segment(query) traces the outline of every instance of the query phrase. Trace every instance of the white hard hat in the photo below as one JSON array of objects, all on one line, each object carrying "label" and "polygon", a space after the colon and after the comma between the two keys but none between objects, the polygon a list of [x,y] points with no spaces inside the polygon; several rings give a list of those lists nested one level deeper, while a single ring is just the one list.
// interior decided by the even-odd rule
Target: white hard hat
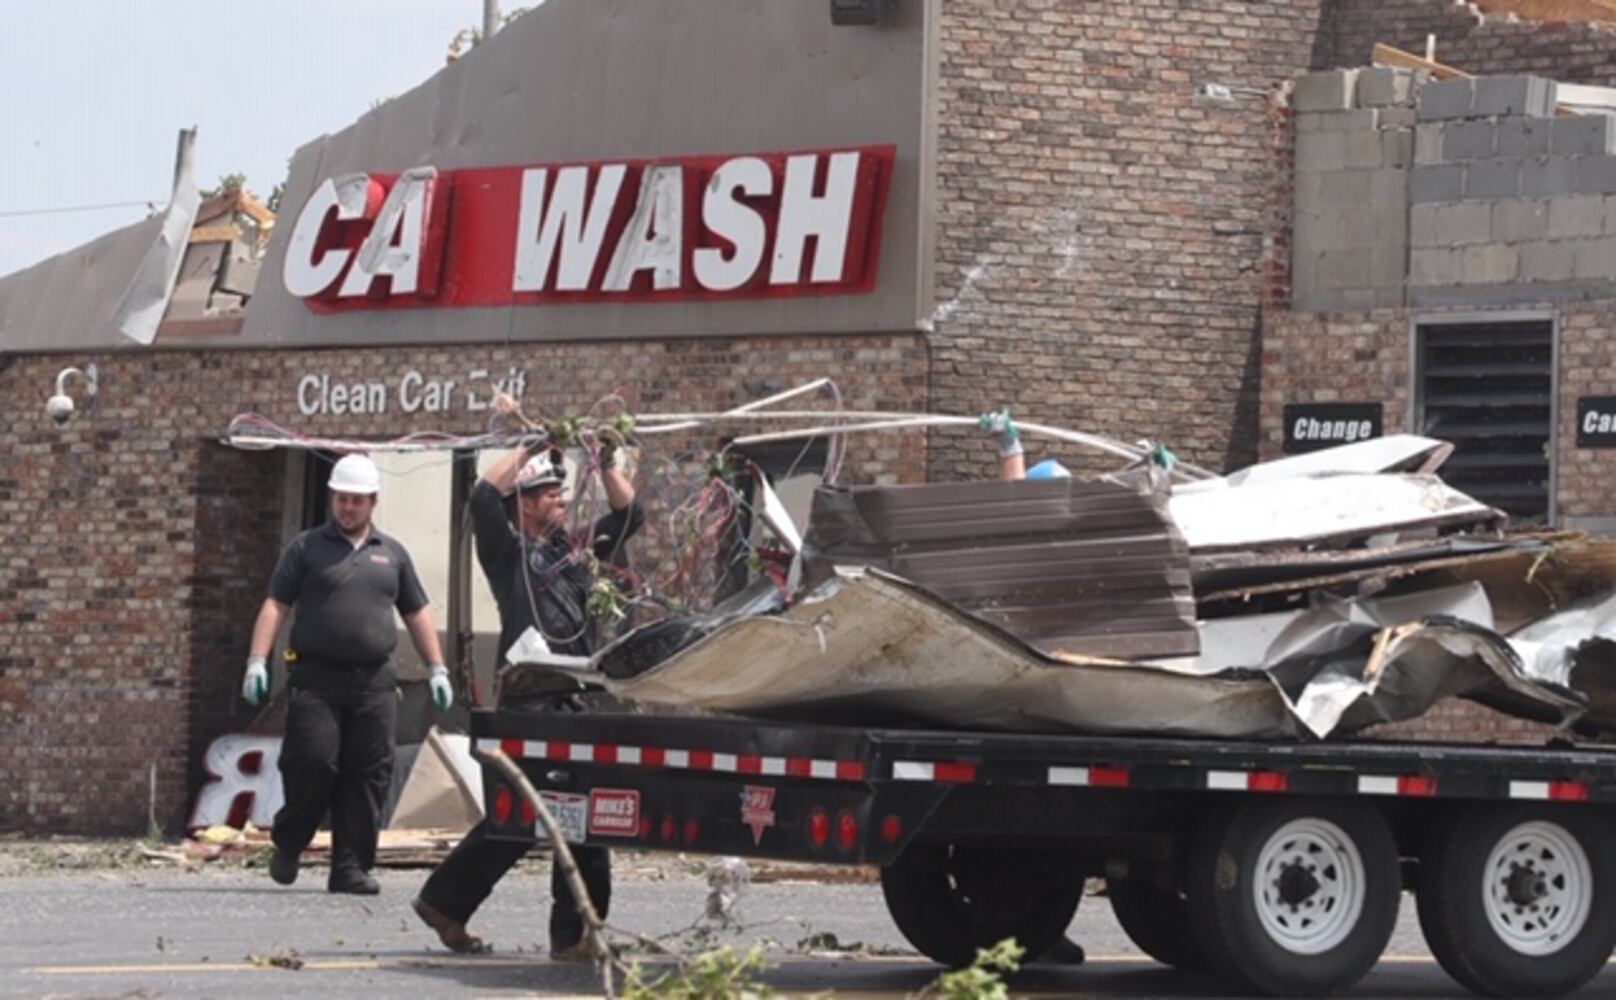
[{"label": "white hard hat", "polygon": [[566,470],[562,463],[554,460],[550,452],[541,452],[528,460],[518,472],[515,485],[518,491],[549,485],[563,485],[566,479]]},{"label": "white hard hat", "polygon": [[351,494],[374,495],[378,493],[380,480],[379,472],[373,461],[367,456],[359,454],[344,456],[333,467],[328,486],[331,491]]}]

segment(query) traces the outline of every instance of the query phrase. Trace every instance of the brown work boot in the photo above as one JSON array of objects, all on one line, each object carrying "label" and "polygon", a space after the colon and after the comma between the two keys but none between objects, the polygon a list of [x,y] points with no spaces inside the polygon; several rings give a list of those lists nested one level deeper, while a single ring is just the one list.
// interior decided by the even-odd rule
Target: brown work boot
[{"label": "brown work boot", "polygon": [[578,963],[593,963],[597,957],[586,938],[568,946],[552,946],[549,955],[550,959],[555,962]]},{"label": "brown work boot", "polygon": [[463,923],[448,916],[418,897],[412,901],[412,907],[422,921],[436,932],[442,944],[452,951],[460,953],[481,954],[490,952],[492,948],[478,937],[469,933]]}]

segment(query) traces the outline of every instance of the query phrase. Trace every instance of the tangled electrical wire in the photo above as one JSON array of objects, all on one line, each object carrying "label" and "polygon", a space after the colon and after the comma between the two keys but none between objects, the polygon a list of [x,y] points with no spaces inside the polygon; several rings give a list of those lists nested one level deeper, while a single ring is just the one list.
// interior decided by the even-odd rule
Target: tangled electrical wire
[{"label": "tangled electrical wire", "polygon": [[[663,414],[640,413],[631,394],[621,390],[600,398],[580,413],[553,413],[534,406],[530,412],[514,404],[491,412],[486,430],[478,434],[419,432],[382,441],[304,435],[253,412],[232,419],[225,442],[242,449],[297,447],[334,452],[459,452],[522,447],[535,451],[550,447],[572,456],[572,496],[564,523],[569,549],[536,583],[542,589],[569,567],[582,562],[590,572],[586,625],[642,624],[673,613],[697,613],[710,609],[737,578],[765,572],[784,589],[790,554],[783,546],[769,545],[752,526],[761,521],[745,479],[763,482],[763,471],[745,457],[750,446],[799,440],[803,446],[780,478],[791,478],[804,466],[816,440],[827,439],[821,481],[834,484],[841,478],[849,434],[976,426],[977,417],[844,409],[842,394],[830,378],[822,378],[728,410]],[[593,528],[610,510],[599,476],[605,457],[617,455],[647,515],[647,526],[628,549],[626,564],[595,558]],[[1018,420],[1021,430],[1099,450],[1133,463],[1150,462],[1163,478],[1202,479],[1212,474],[1182,462],[1151,442],[1130,443]],[[692,442],[697,434],[760,426],[764,429],[727,438],[718,448]],[[819,393],[829,395],[830,409],[782,409],[778,404]],[[552,648],[575,642],[578,636],[544,636]],[[655,447],[659,440],[686,447]]]}]

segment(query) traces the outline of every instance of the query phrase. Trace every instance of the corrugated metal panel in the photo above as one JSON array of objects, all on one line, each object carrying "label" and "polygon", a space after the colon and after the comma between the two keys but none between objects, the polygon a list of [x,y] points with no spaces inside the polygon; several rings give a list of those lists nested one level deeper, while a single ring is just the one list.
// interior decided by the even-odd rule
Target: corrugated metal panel
[{"label": "corrugated metal panel", "polygon": [[1141,481],[1058,479],[817,490],[805,541],[812,574],[823,574],[830,564],[873,566],[912,581],[958,607],[1003,628],[1043,652],[1129,658],[1190,655],[1198,651],[1187,546],[1166,515],[1165,500]]}]

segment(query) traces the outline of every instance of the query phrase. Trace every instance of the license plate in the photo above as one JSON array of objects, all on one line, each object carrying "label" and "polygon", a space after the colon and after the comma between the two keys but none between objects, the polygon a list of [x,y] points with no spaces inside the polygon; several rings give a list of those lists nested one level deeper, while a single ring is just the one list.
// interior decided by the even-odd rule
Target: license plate
[{"label": "license plate", "polygon": [[[569,843],[582,844],[586,839],[588,808],[588,795],[548,792],[540,792],[540,798],[560,829],[564,840]],[[541,840],[548,840],[548,834],[542,822],[535,820],[535,836]]]}]

